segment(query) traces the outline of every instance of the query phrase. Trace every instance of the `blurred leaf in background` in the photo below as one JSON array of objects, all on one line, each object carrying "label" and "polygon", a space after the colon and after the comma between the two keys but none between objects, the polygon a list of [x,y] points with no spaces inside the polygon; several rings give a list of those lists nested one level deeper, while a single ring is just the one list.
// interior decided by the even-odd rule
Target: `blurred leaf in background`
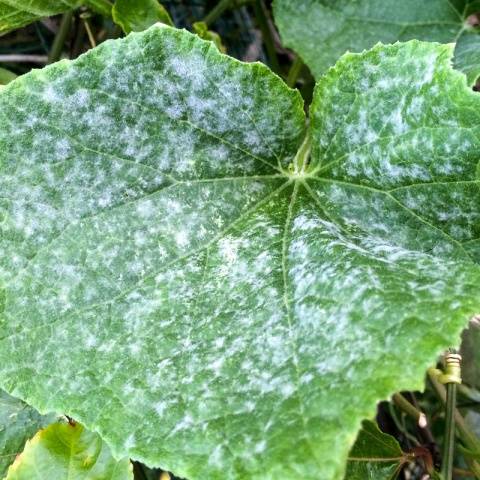
[{"label": "blurred leaf in background", "polygon": [[7,84],[16,78],[17,76],[16,74],[6,69],[2,68],[0,68],[0,86],[3,86]]},{"label": "blurred leaf in background", "polygon": [[110,16],[112,4],[107,0],[31,0],[27,2],[19,0],[12,0],[7,3],[2,1],[0,4],[0,35],[14,29],[19,28],[45,17],[47,17],[65,12],[81,5],[85,5],[102,15]]},{"label": "blurred leaf in background", "polygon": [[480,63],[480,52],[472,48],[473,44],[480,44],[471,36],[473,32],[478,33],[469,17],[480,10],[479,1],[459,0],[452,2],[441,0],[425,0],[421,2],[417,0],[359,0],[354,2],[349,0],[273,0],[275,19],[285,45],[295,50],[310,68],[316,78],[320,77],[346,51],[358,52],[370,48],[378,42],[391,43],[415,39],[448,43],[460,40],[460,56],[455,61],[456,67],[470,75],[470,79]]},{"label": "blurred leaf in background", "polygon": [[113,20],[120,25],[125,33],[129,33],[132,31],[142,31],[148,28],[158,22],[173,26],[173,22],[165,7],[156,0],[116,0],[112,12]]},{"label": "blurred leaf in background", "polygon": [[226,48],[223,44],[220,35],[217,33],[208,29],[208,25],[205,22],[201,21],[193,23],[192,27],[194,32],[202,39],[212,41],[216,46],[221,53],[226,53]]},{"label": "blurred leaf in background", "polygon": [[380,431],[377,425],[371,421],[364,421],[355,443],[350,453],[345,478],[345,480],[391,480],[396,478],[405,462],[409,460],[409,455],[403,452],[399,444],[395,438]]}]

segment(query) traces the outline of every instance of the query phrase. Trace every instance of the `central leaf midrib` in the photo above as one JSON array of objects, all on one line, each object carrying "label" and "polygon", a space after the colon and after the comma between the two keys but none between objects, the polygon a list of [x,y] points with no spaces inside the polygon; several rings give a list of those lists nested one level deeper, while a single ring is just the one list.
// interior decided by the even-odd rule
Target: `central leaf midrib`
[{"label": "central leaf midrib", "polygon": [[318,457],[308,427],[304,404],[300,388],[301,382],[300,380],[301,376],[299,366],[298,347],[294,330],[294,317],[290,303],[289,284],[288,253],[289,246],[288,235],[292,225],[295,202],[298,195],[298,190],[302,182],[301,180],[295,180],[294,186],[287,210],[284,231],[282,237],[282,253],[281,257],[282,267],[283,289],[283,297],[290,340],[292,351],[292,355],[295,371],[295,393],[298,401],[299,409],[298,414],[303,424],[303,428],[305,435],[305,439],[312,454],[318,464],[321,465],[321,458]]}]

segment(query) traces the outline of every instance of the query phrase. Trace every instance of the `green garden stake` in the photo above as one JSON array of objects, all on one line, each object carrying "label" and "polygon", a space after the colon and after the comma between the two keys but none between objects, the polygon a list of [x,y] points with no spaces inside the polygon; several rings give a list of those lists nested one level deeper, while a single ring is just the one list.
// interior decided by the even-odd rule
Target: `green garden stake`
[{"label": "green garden stake", "polygon": [[447,394],[446,405],[445,428],[445,433],[441,472],[444,480],[452,480],[454,451],[455,431],[455,421],[454,416],[456,405],[456,390],[457,384],[462,384],[461,375],[461,356],[453,351],[451,351],[445,355],[444,361],[445,365],[443,374],[439,375],[438,380],[442,383],[446,385]]}]

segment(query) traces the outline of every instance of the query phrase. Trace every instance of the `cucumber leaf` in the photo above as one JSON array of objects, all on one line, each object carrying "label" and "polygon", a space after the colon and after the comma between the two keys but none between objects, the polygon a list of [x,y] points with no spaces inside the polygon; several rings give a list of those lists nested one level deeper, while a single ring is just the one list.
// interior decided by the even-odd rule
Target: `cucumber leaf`
[{"label": "cucumber leaf", "polygon": [[477,166],[480,143],[480,98],[467,87],[464,75],[451,69],[452,47],[416,42],[379,47],[360,55],[346,54],[316,87],[307,142],[302,98],[262,64],[245,64],[221,54],[213,44],[187,32],[157,25],[146,31],[103,44],[72,62],[64,61],[18,78],[0,92],[0,272],[1,297],[0,384],[40,410],[65,412],[102,436],[117,457],[128,456],[190,480],[231,478],[338,479],[344,475],[348,454],[363,420],[373,416],[377,402],[396,391],[422,388],[424,371],[444,348],[456,344],[462,327],[480,308],[480,268],[473,260],[480,227]]},{"label": "cucumber leaf", "polygon": [[75,7],[79,2],[75,0],[34,0],[27,2],[15,0],[11,1],[6,1],[0,0],[0,35],[14,29],[19,28],[47,16],[55,15]]},{"label": "cucumber leaf", "polygon": [[464,32],[458,39],[456,45],[454,61],[454,66],[466,74],[468,81],[468,83],[473,85],[480,76],[480,31],[478,28],[475,30]]},{"label": "cucumber leaf", "polygon": [[[415,39],[447,43],[456,41],[463,33],[471,30],[467,18],[476,2],[467,0],[428,0],[421,2],[414,0],[360,0],[353,2],[349,0],[274,0],[274,16],[284,44],[298,52],[317,79],[346,51],[358,52],[373,47],[377,42],[390,43]],[[468,61],[464,65],[462,61],[478,58],[471,47],[478,42],[474,35],[462,38],[462,47],[456,64],[463,71],[470,74],[474,66]]]},{"label": "cucumber leaf", "polygon": [[0,87],[7,84],[13,80],[17,77],[17,75],[10,71],[6,69],[2,68],[0,68]]},{"label": "cucumber leaf", "polygon": [[380,431],[375,422],[369,421],[364,421],[355,443],[349,455],[345,480],[394,480],[398,475],[403,464],[408,460],[408,456],[402,451],[400,446],[395,438]]},{"label": "cucumber leaf", "polygon": [[133,480],[132,466],[128,458],[118,461],[113,458],[110,451],[98,434],[87,431],[80,424],[54,423],[37,433],[31,440],[27,441],[24,451],[17,458],[9,469],[5,480],[43,480],[47,479],[64,480],[95,480],[99,479],[120,480]]},{"label": "cucumber leaf", "polygon": [[113,20],[122,28],[125,33],[129,33],[132,31],[142,31],[159,22],[169,25],[173,25],[172,19],[165,8],[156,0],[116,0],[112,10]]},{"label": "cucumber leaf", "polygon": [[26,441],[30,438],[41,428],[56,420],[54,415],[41,415],[35,410],[20,400],[9,395],[0,389],[0,477],[3,479],[9,466],[22,451]]},{"label": "cucumber leaf", "polygon": [[0,35],[29,24],[42,18],[59,14],[82,5],[86,5],[102,15],[111,16],[111,3],[107,0],[31,0],[27,1],[15,0],[0,0]]},{"label": "cucumber leaf", "polygon": [[193,22],[192,26],[193,32],[197,34],[201,38],[205,40],[209,40],[213,42],[217,47],[220,52],[226,53],[226,47],[223,45],[222,40],[219,34],[213,31],[208,29],[208,25],[203,21]]}]

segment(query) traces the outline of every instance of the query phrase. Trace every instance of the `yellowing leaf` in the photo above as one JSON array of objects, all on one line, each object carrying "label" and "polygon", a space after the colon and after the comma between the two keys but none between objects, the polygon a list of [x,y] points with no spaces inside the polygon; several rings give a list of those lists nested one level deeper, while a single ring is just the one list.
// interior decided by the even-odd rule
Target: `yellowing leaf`
[{"label": "yellowing leaf", "polygon": [[55,415],[45,415],[43,416],[20,400],[11,396],[0,390],[0,477],[3,478],[9,466],[23,449],[25,442],[35,434],[39,429],[55,420]]},{"label": "yellowing leaf", "polygon": [[102,441],[98,435],[87,431],[80,424],[54,423],[37,433],[32,439],[27,442],[23,453],[19,455],[8,471],[6,480],[44,480],[48,479],[63,480],[133,480],[132,466],[128,458],[118,461],[113,458],[108,448]]}]

